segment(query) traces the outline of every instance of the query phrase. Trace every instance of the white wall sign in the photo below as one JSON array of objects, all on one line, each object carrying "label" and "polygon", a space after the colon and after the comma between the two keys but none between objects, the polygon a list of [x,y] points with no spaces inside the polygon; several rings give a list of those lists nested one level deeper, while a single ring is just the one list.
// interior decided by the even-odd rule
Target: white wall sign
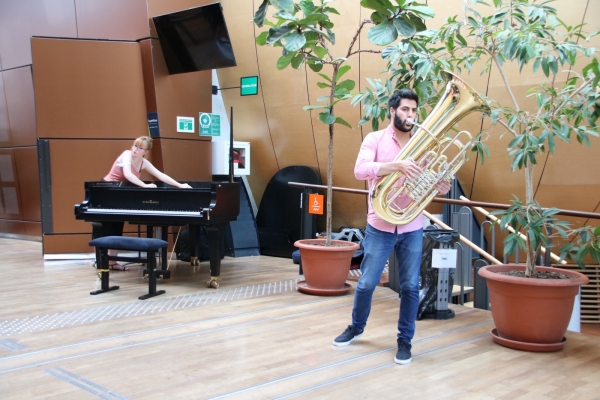
[{"label": "white wall sign", "polygon": [[177,116],[177,132],[186,133],[193,133],[195,132],[194,123],[194,118],[190,117],[185,117]]},{"label": "white wall sign", "polygon": [[457,249],[432,249],[432,268],[456,268],[457,253]]}]

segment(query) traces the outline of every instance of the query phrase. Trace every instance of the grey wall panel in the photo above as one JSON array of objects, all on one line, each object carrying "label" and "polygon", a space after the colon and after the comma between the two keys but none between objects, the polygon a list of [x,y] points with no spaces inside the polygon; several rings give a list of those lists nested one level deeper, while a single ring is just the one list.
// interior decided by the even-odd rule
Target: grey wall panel
[{"label": "grey wall panel", "polygon": [[149,22],[147,11],[146,0],[75,0],[77,20],[78,38],[136,40],[149,37]]},{"label": "grey wall panel", "polygon": [[6,70],[31,64],[31,51],[30,40],[32,36],[73,37],[77,37],[77,31],[75,13],[75,0],[2,0],[0,4],[0,56],[2,60],[2,69]]},{"label": "grey wall panel", "polygon": [[0,71],[0,147],[6,147],[11,145],[9,128],[8,110],[6,104],[6,99],[4,85],[4,73]]},{"label": "grey wall panel", "polygon": [[26,66],[9,70],[3,72],[7,111],[10,125],[10,132],[9,137],[11,146],[36,146],[36,117],[34,95],[32,72],[30,66]]}]

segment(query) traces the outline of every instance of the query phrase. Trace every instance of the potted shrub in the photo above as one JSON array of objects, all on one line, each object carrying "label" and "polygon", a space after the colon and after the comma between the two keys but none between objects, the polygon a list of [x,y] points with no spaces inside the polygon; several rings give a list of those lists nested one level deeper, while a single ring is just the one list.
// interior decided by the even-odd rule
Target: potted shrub
[{"label": "potted shrub", "polygon": [[[587,226],[572,228],[567,222],[556,219],[557,208],[544,209],[534,200],[533,171],[539,155],[554,152],[556,140],[569,142],[574,138],[580,143],[589,145],[589,136],[598,136],[597,120],[600,114],[599,90],[600,70],[595,50],[586,44],[590,37],[581,32],[582,25],[569,26],[560,19],[550,1],[522,0],[494,0],[490,6],[479,0],[467,0],[462,15],[449,18],[440,29],[426,31],[387,47],[383,53],[392,77],[371,94],[364,94],[355,100],[363,100],[368,111],[385,100],[386,86],[410,84],[425,91],[430,90],[430,82],[437,79],[442,68],[470,72],[474,65],[483,65],[483,73],[493,68],[500,74],[510,99],[510,104],[501,104],[489,98],[491,129],[480,136],[485,138],[494,127],[499,127],[512,138],[508,147],[512,170],[523,169],[525,177],[525,201],[515,198],[509,210],[493,212],[501,215],[500,228],[510,226],[527,237],[525,241],[516,233],[508,234],[504,241],[504,253],[511,254],[521,248],[527,255],[526,265],[488,266],[479,271],[487,280],[496,328],[491,332],[494,340],[508,347],[537,351],[552,351],[562,348],[574,301],[581,285],[587,283],[588,278],[579,272],[550,268],[536,267],[535,262],[541,247],[552,248],[551,237],[556,236],[564,243],[557,251],[561,257],[570,259],[583,267],[585,258],[589,257],[598,263],[600,259],[600,229]],[[530,88],[528,95],[536,99],[536,109],[525,109],[515,94],[506,70],[510,64],[517,65],[521,74],[542,74],[547,80]],[[486,147],[479,142],[475,148],[482,160],[487,153]],[[577,61],[585,64],[577,70],[572,70]],[[366,116],[376,120],[379,115],[370,115]]]},{"label": "potted shrub", "polygon": [[[364,28],[369,26],[368,39],[376,45],[385,46],[393,42],[400,36],[408,36],[425,29],[424,20],[433,17],[433,12],[427,7],[415,4],[411,0],[391,2],[386,0],[361,0],[360,5],[373,11],[370,18],[360,22],[348,48],[339,56],[333,55],[335,40],[334,24],[329,16],[340,13],[331,6],[332,0],[263,0],[256,12],[253,21],[258,27],[269,26],[268,30],[258,35],[256,42],[260,45],[270,45],[282,48],[282,54],[276,63],[279,70],[290,66],[296,69],[307,66],[323,79],[317,83],[319,88],[328,90],[328,94],[317,99],[320,104],[304,106],[304,111],[319,111],[318,119],[328,126],[329,135],[326,206],[326,238],[301,240],[294,243],[300,250],[306,282],[300,282],[298,288],[302,291],[315,294],[339,294],[347,292],[350,286],[345,283],[354,251],[359,248],[357,244],[331,239],[332,205],[332,184],[333,140],[336,123],[351,128],[351,124],[334,114],[334,108],[339,102],[351,99],[351,92],[355,87],[355,81],[342,78],[352,68],[345,62],[351,57],[362,52],[382,52],[377,50],[356,49],[357,39]],[[270,21],[267,17],[270,5],[275,10]],[[333,273],[334,264],[339,265],[341,271]],[[333,258],[342,260],[334,263]]]}]

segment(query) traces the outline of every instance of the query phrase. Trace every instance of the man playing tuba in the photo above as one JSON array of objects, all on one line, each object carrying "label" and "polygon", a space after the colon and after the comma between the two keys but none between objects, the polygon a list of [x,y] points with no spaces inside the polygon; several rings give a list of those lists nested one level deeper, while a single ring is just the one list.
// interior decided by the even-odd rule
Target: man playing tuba
[{"label": "man playing tuba", "polygon": [[[371,309],[372,294],[379,281],[389,255],[393,249],[396,255],[401,293],[397,338],[398,350],[394,361],[399,364],[408,364],[411,360],[411,341],[415,332],[415,324],[419,302],[419,276],[423,237],[423,220],[422,213],[409,223],[402,225],[396,225],[386,222],[377,215],[369,201],[366,232],[363,242],[364,248],[364,257],[360,267],[362,274],[356,287],[351,325],[332,342],[337,346],[346,346],[362,335]],[[405,147],[412,135],[413,122],[416,117],[419,98],[413,90],[403,89],[394,93],[389,100],[389,115],[391,122],[387,128],[367,135],[361,146],[354,169],[355,177],[360,180],[368,180],[371,191],[381,177],[398,171],[409,179],[414,180],[422,173],[422,169],[410,158],[402,160],[395,160],[400,151]],[[450,183],[444,180],[435,183],[435,187],[441,196],[450,191]],[[396,204],[408,202],[407,195],[402,195],[395,199]]]}]

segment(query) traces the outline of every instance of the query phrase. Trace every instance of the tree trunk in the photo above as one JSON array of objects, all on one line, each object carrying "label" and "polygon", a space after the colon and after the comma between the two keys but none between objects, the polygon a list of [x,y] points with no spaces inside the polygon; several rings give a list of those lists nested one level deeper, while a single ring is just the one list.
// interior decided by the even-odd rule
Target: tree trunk
[{"label": "tree trunk", "polygon": [[[334,132],[334,123],[329,124],[329,137],[328,156],[327,179],[326,212],[326,246],[331,246],[332,219],[332,188],[333,184],[332,179],[333,146]],[[340,65],[338,64],[334,64],[331,82],[330,101],[331,106],[330,110],[330,114],[333,115],[333,105],[335,98],[335,92],[337,80],[337,75]]]},{"label": "tree trunk", "polygon": [[[526,186],[526,198],[525,207],[528,207],[533,201],[533,165],[528,162],[527,161],[525,170]],[[532,245],[531,240],[527,240],[526,245],[527,243],[526,257],[527,255],[526,265],[525,276],[530,277],[533,275],[535,267],[535,255],[536,249],[534,249]]]},{"label": "tree trunk", "polygon": [[329,135],[328,158],[327,178],[327,182],[326,209],[327,207],[326,216],[326,246],[331,245],[332,219],[332,173],[333,149],[334,127],[332,123],[329,127]]}]

